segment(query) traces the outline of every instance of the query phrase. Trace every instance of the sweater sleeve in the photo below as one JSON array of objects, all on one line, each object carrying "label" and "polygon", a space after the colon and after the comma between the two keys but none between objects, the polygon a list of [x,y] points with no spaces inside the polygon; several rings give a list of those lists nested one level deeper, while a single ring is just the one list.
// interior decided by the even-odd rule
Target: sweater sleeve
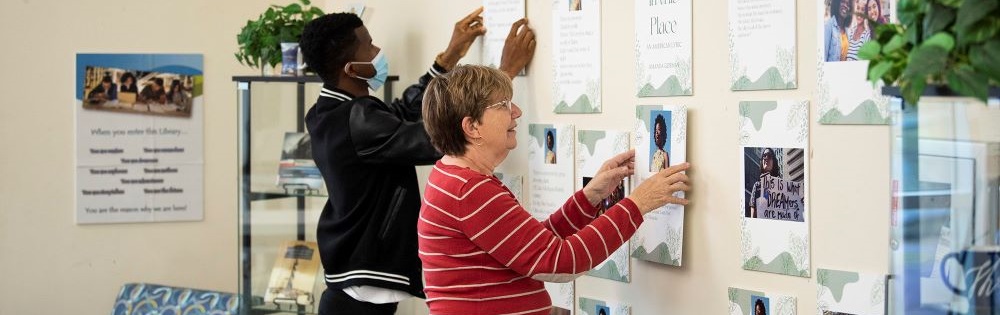
[{"label": "sweater sleeve", "polygon": [[[604,260],[634,234],[643,219],[636,205],[630,199],[624,199],[602,215],[585,224],[581,224],[575,232],[563,231],[568,236],[563,238],[545,227],[531,216],[502,186],[494,183],[480,183],[470,188],[464,199],[459,202],[460,212],[466,214],[459,221],[458,227],[474,244],[505,266],[520,274],[530,277],[553,274],[577,274],[591,269]],[[584,210],[576,207],[573,199],[583,197],[577,192],[560,211],[567,216],[562,219],[566,225],[575,224],[574,218],[585,221],[569,213]],[[548,221],[560,228],[562,222],[556,223],[551,216]]]},{"label": "sweater sleeve", "polygon": [[598,211],[599,210],[588,202],[582,190],[575,193],[556,211],[551,214],[548,219],[542,222],[543,226],[553,232],[560,238],[566,238],[574,234],[594,220]]}]

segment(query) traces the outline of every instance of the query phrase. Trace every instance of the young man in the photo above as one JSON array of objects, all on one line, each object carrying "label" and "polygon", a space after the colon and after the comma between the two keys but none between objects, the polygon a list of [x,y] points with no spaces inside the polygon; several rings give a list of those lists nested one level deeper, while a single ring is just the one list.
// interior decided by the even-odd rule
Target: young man
[{"label": "young man", "polygon": [[[313,148],[313,157],[325,180],[329,196],[318,223],[317,236],[327,287],[320,300],[319,314],[393,314],[399,301],[412,296],[424,298],[421,270],[417,252],[416,223],[419,215],[420,199],[415,165],[431,165],[441,156],[430,143],[421,118],[424,89],[432,78],[447,72],[464,56],[475,39],[486,32],[479,8],[456,24],[449,44],[419,81],[405,90],[402,97],[388,104],[369,95],[369,90],[378,90],[388,77],[388,64],[380,47],[374,45],[367,29],[356,15],[347,13],[330,14],[313,20],[304,29],[300,44],[304,59],[323,79],[324,85],[318,100],[305,117]],[[507,39],[500,68],[512,78],[530,62],[535,46],[533,31],[522,20],[515,23]]]}]

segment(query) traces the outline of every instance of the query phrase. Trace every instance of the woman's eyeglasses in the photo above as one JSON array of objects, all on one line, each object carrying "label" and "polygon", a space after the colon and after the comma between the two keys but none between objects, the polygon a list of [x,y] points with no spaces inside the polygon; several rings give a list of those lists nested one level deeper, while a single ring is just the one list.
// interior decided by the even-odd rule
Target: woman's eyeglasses
[{"label": "woman's eyeglasses", "polygon": [[504,106],[508,111],[512,111],[512,108],[513,104],[512,100],[505,100],[486,106],[485,109],[486,110],[496,107]]}]

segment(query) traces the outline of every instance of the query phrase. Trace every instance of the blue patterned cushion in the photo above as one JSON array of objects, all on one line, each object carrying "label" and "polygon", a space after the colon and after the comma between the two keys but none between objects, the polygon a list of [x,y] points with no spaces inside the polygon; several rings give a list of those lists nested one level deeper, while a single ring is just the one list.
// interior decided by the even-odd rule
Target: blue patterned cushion
[{"label": "blue patterned cushion", "polygon": [[111,315],[234,315],[238,313],[239,301],[237,294],[149,284],[139,283],[124,284],[119,293]]}]

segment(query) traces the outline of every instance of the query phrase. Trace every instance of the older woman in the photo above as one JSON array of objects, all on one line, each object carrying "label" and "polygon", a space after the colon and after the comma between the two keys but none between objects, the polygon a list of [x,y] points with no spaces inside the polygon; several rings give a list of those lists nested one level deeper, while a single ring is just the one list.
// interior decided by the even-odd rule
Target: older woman
[{"label": "older woman", "polygon": [[632,194],[599,216],[596,206],[613,191],[620,181],[634,172],[634,151],[619,154],[606,162],[587,186],[575,193],[545,221],[539,222],[532,217],[492,173],[517,144],[515,127],[522,110],[510,100],[513,93],[510,79],[500,71],[482,66],[463,65],[430,82],[423,101],[423,116],[432,144],[444,154],[430,174],[418,224],[419,255],[422,261],[427,299],[431,314],[548,314],[552,304],[541,281],[566,282],[599,264],[631,237],[643,220],[642,215],[668,203],[687,204],[686,200],[671,196],[676,191],[687,191],[687,163],[662,170],[633,190]]}]

